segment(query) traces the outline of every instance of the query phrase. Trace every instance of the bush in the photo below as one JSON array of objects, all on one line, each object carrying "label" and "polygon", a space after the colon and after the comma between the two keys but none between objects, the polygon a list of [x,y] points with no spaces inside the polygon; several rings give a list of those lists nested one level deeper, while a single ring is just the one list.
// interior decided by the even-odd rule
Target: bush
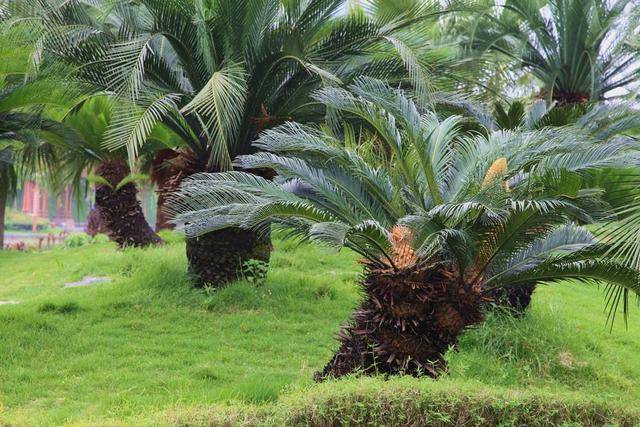
[{"label": "bush", "polygon": [[70,248],[75,248],[83,246],[92,243],[92,238],[88,234],[80,232],[81,233],[74,233],[70,235],[65,239],[64,243],[65,247]]},{"label": "bush", "polygon": [[66,238],[64,242],[65,247],[70,248],[75,248],[84,246],[90,244],[99,244],[108,243],[110,240],[108,236],[104,234],[97,234],[93,237],[86,233],[79,232],[77,233],[73,233]]},{"label": "bush", "polygon": [[633,426],[640,424],[640,413],[637,408],[625,408],[603,400],[584,400],[570,395],[535,392],[510,391],[499,389],[484,389],[480,391],[468,384],[445,384],[408,378],[403,378],[386,381],[379,378],[352,378],[347,380],[328,382],[288,394],[275,404],[267,407],[251,406],[217,407],[202,411],[192,410],[169,414],[172,423],[179,425],[238,425],[345,426],[449,426],[453,425],[476,426],[521,426],[577,425],[590,426],[612,425]]},{"label": "bush", "polygon": [[92,243],[97,244],[102,244],[107,243],[110,241],[109,237],[105,234],[96,234],[92,239]]}]

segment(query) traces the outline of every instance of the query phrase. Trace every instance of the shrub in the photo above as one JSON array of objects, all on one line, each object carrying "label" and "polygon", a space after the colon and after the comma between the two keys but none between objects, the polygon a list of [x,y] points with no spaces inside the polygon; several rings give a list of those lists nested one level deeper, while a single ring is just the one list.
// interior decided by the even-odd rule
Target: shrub
[{"label": "shrub", "polygon": [[92,243],[99,244],[107,243],[110,241],[109,237],[105,234],[97,234],[93,237],[92,242]]},{"label": "shrub", "polygon": [[66,238],[64,243],[65,247],[70,248],[74,248],[83,246],[92,243],[92,238],[88,234],[80,232],[82,233],[74,233],[70,235]]},{"label": "shrub", "polygon": [[[8,209],[6,213],[5,231],[30,231],[33,229],[34,221],[33,217],[13,209]],[[41,231],[48,230],[51,226],[48,220],[43,218],[35,218],[35,227],[37,231]]]}]

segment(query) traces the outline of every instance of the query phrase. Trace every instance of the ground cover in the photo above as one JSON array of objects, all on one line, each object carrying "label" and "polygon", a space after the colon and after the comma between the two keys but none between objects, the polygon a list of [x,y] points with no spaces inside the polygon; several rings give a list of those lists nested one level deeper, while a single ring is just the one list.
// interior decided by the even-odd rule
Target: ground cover
[{"label": "ground cover", "polygon": [[[332,339],[360,297],[354,284],[360,269],[355,255],[277,241],[268,280],[262,286],[243,281],[218,291],[194,290],[189,286],[183,242],[175,235],[166,235],[170,243],[160,248],[118,251],[109,243],[31,253],[7,252],[0,254],[0,300],[18,303],[0,305],[0,421],[17,425],[216,423],[255,423],[328,424],[356,422],[399,425],[417,416],[429,416],[433,423],[470,420],[480,424],[509,424],[559,422],[634,424],[640,420],[635,408],[640,400],[640,318],[634,309],[627,330],[619,320],[611,333],[604,323],[602,290],[573,284],[544,287],[537,292],[531,312],[521,319],[491,314],[486,324],[465,334],[457,351],[449,352],[450,372],[437,382],[427,379],[352,379],[315,386],[311,375],[328,361],[337,343]],[[111,281],[70,288],[64,284],[80,282],[87,277],[109,277]]]}]

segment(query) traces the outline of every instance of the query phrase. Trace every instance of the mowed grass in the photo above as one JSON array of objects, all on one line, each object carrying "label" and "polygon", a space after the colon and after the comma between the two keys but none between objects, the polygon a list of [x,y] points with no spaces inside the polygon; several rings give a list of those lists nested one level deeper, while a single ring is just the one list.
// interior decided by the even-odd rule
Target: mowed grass
[{"label": "mowed grass", "polygon": [[[0,305],[0,423],[23,425],[167,424],[179,418],[207,420],[219,413],[267,412],[315,394],[322,396],[333,390],[386,390],[390,387],[450,393],[509,396],[534,393],[552,402],[581,401],[634,409],[640,401],[640,318],[634,306],[627,331],[619,321],[611,333],[604,323],[602,289],[572,284],[548,286],[537,291],[531,311],[522,319],[492,314],[484,325],[465,334],[458,350],[449,353],[450,373],[436,382],[429,379],[360,380],[354,379],[314,386],[312,379],[313,371],[323,367],[336,347],[334,336],[360,299],[355,285],[360,269],[355,254],[276,241],[268,281],[261,287],[242,282],[214,292],[192,289],[187,273],[183,241],[171,235],[169,244],[159,248],[118,251],[110,243],[36,253],[0,253],[0,301],[19,301],[18,305]],[[81,280],[85,276],[110,277],[113,282],[78,288],[64,288],[64,283]]]}]

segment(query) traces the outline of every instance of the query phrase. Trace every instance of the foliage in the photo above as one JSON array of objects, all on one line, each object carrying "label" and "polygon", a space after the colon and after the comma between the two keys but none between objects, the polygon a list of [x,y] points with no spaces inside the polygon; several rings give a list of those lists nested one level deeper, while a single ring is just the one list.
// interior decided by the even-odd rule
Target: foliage
[{"label": "foliage", "polygon": [[243,276],[246,281],[254,285],[259,286],[263,285],[265,283],[269,267],[267,263],[263,261],[257,260],[246,260],[242,267]]},{"label": "foliage", "polygon": [[33,41],[20,26],[10,26],[0,20],[0,60],[1,64],[0,69],[0,192],[14,194],[18,186],[19,177],[32,175],[39,171],[54,176],[56,160],[52,146],[42,142],[43,138],[64,138],[68,135],[54,118],[56,112],[69,106],[77,96],[78,88],[71,82],[60,79],[55,67],[43,67],[39,69],[33,69],[29,55],[33,50]]},{"label": "foliage", "polygon": [[34,218],[17,210],[12,209],[8,209],[6,215],[6,223],[5,230],[10,231],[28,231],[32,230],[35,219],[36,230],[48,230],[51,226],[48,220],[41,218]]},{"label": "foliage", "polygon": [[73,233],[66,238],[64,243],[65,247],[72,248],[80,247],[90,243],[92,240],[91,236],[90,236],[85,233]]},{"label": "foliage", "polygon": [[166,123],[207,169],[228,170],[234,157],[251,151],[250,143],[260,130],[293,118],[314,122],[325,113],[308,100],[310,91],[320,86],[345,83],[362,74],[409,82],[422,89],[428,89],[435,81],[446,80],[452,83],[457,51],[447,39],[441,43],[429,23],[436,23],[443,10],[438,2],[408,2],[404,11],[390,7],[394,2],[382,0],[368,2],[366,12],[356,7],[346,14],[337,13],[344,5],[344,0],[242,2],[227,0],[212,2],[142,0],[138,2],[42,2],[42,7],[33,6],[27,14],[34,17],[45,50],[75,66],[81,78],[100,88],[117,94],[120,103],[105,143],[110,148],[127,147],[132,160],[149,138],[152,130],[158,122]]}]

